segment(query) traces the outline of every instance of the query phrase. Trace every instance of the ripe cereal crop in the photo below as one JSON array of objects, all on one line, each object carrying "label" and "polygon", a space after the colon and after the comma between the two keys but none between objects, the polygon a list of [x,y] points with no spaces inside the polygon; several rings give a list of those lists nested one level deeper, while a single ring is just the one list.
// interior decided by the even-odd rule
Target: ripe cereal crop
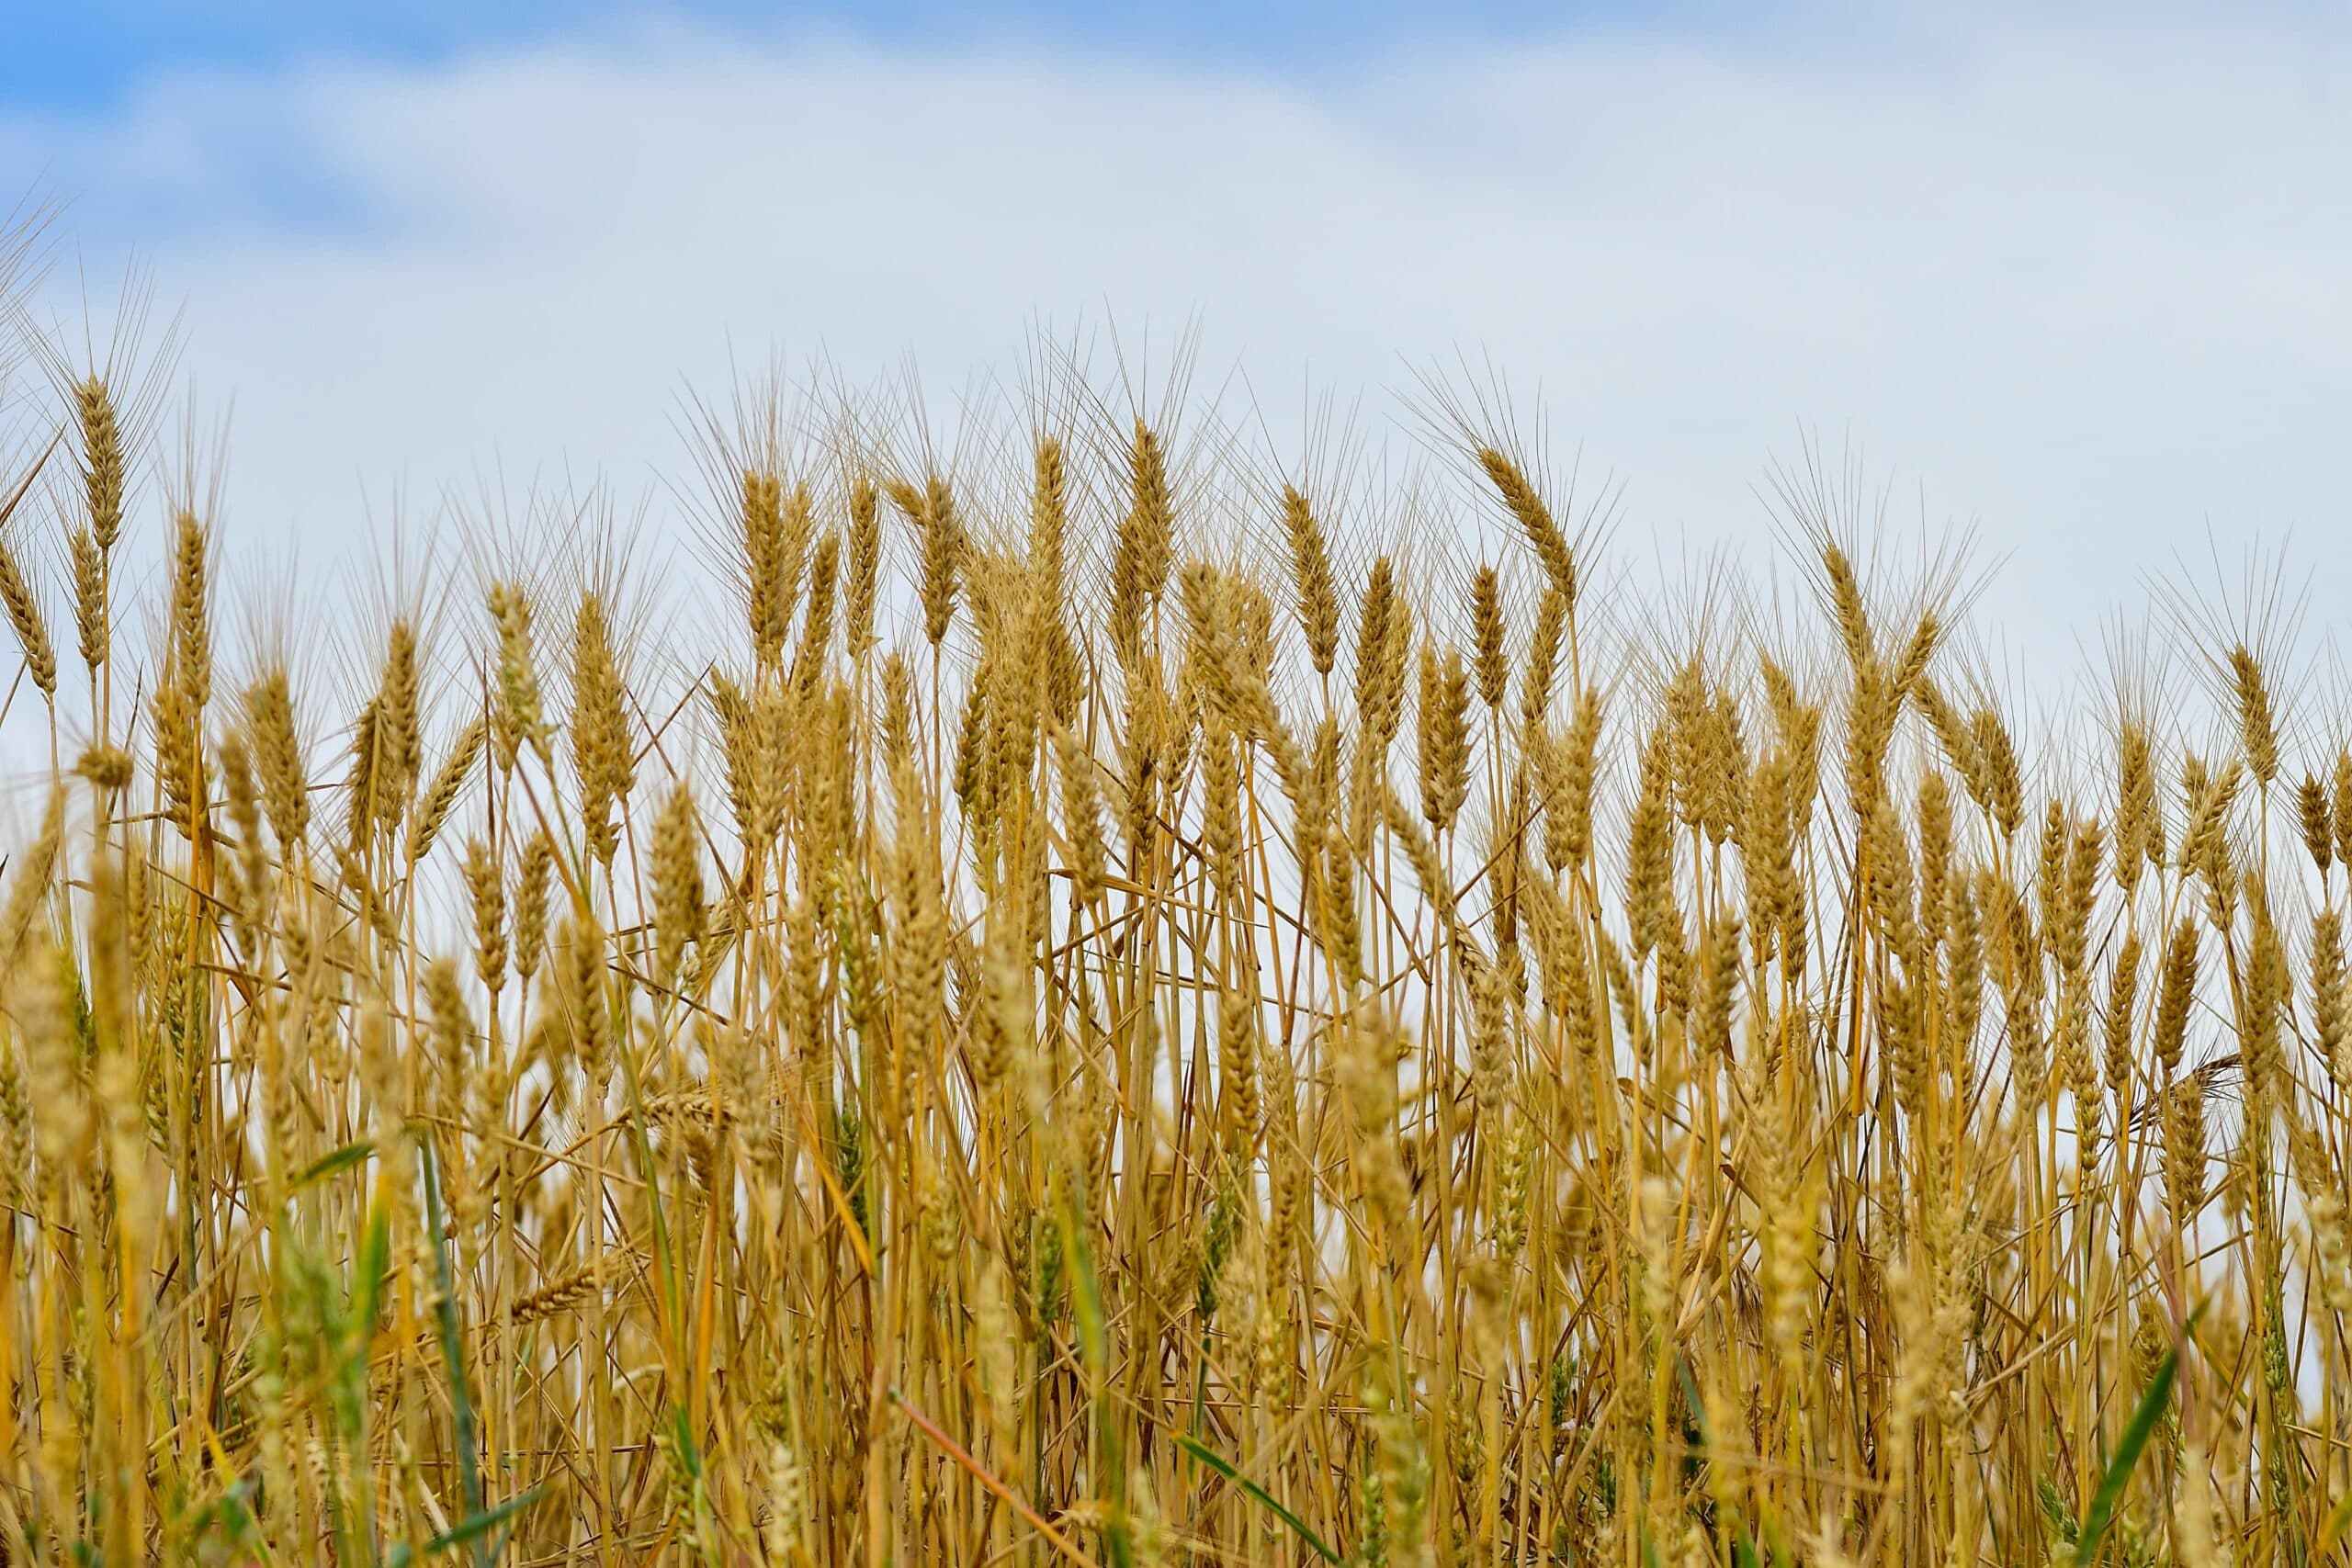
[{"label": "ripe cereal crop", "polygon": [[761,390],[701,420],[693,539],[658,573],[596,493],[452,515],[376,593],[353,588],[301,638],[237,554],[197,442],[176,456],[166,355],[130,332],[118,354],[33,341],[1,490],[0,604],[12,629],[0,1001],[0,1563],[1577,1564],[2324,1562],[2352,1526],[2352,1165],[2344,908],[2352,830],[2344,694],[2300,672],[2278,598],[2166,600],[2103,679],[2021,699],[1984,654],[1961,554],[1901,550],[1836,464],[1782,476],[1778,589],[1724,569],[1636,591],[1608,524],[1485,399],[1433,393],[1410,483],[1301,457],[1178,397],[1151,407],[1067,364],[934,444],[907,400]]}]

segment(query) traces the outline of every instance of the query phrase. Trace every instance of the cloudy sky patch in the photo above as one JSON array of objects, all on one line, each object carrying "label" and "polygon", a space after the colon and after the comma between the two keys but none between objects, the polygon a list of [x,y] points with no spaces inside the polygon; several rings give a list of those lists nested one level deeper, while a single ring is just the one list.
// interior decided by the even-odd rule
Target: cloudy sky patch
[{"label": "cloudy sky patch", "polygon": [[[682,389],[723,395],[734,367],[821,355],[853,383],[893,372],[910,352],[943,397],[1016,361],[1038,323],[1114,322],[1127,344],[1202,324],[1204,382],[1242,366],[1280,443],[1307,387],[1367,391],[1363,428],[1378,446],[1419,368],[1490,360],[1589,475],[1623,483],[1625,546],[1676,554],[1719,541],[1771,553],[1759,482],[1811,433],[1897,486],[1902,517],[1974,523],[1987,558],[2008,556],[1984,611],[2015,653],[2073,659],[2108,605],[2139,604],[2143,575],[2284,538],[2319,582],[2352,571],[2352,109],[2344,26],[2291,10],[1779,12],[1589,10],[1557,25],[1501,6],[1452,28],[1398,3],[1342,33],[1337,8],[1220,7],[1184,25],[1040,3],[969,15],[944,31],[922,6],[755,22],[718,7],[682,16],[526,6],[486,31],[452,6],[331,27],[297,6],[205,29],[141,7],[92,7],[80,22],[23,20],[0,130],[0,179],[71,203],[43,310],[70,321],[138,254],[186,321],[187,372],[234,410],[230,516],[236,532],[328,554],[361,539],[370,497],[469,488],[480,472],[601,474],[632,495],[686,467],[676,420]],[[110,56],[87,45],[107,26],[136,39]]]}]

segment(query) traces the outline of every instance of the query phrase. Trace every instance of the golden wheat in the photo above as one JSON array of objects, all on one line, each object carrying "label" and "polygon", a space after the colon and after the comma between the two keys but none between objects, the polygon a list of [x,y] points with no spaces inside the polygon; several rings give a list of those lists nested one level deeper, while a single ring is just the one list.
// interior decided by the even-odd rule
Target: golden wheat
[{"label": "golden wheat", "polygon": [[[1815,601],[1718,618],[1678,649],[1503,429],[1464,434],[1450,502],[1507,522],[1512,547],[1452,579],[1446,542],[1381,540],[1229,433],[1099,412],[901,467],[865,434],[794,455],[759,428],[721,447],[710,624],[601,566],[435,582],[450,612],[368,621],[359,692],[220,636],[215,601],[238,567],[199,504],[149,505],[153,409],[119,366],[59,369],[46,488],[1,475],[0,600],[51,740],[38,822],[9,843],[0,909],[0,1562],[2317,1562],[2343,1552],[2352,1517],[2352,1066],[2341,905],[2352,863],[2352,761],[2255,625],[2206,649],[2208,723],[2127,700],[2088,749],[2011,727],[1951,597],[1883,572],[1843,514],[1794,518]],[[45,605],[70,592],[87,689],[60,680]]]}]

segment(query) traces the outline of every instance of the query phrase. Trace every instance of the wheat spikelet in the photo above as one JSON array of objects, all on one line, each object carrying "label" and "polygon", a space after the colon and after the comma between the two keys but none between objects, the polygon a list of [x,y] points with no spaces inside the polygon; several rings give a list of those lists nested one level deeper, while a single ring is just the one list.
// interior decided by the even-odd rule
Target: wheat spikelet
[{"label": "wheat spikelet", "polygon": [[2135,1013],[2143,959],[2143,943],[2137,929],[2127,931],[2111,967],[2104,1031],[2104,1077],[2108,1090],[2119,1112],[2128,1111],[2132,1095]]},{"label": "wheat spikelet", "polygon": [[682,784],[672,790],[657,821],[651,852],[657,979],[666,986],[674,979],[687,947],[701,938],[706,919],[704,885],[699,863],[698,819],[691,788]]},{"label": "wheat spikelet", "polygon": [[763,669],[776,666],[791,615],[785,573],[786,544],[781,479],[774,473],[747,468],[741,476],[740,536],[746,566],[747,615],[756,658]]},{"label": "wheat spikelet", "polygon": [[1498,575],[1491,564],[1482,564],[1473,576],[1471,613],[1476,655],[1474,662],[1480,697],[1490,710],[1499,710],[1506,694],[1510,672]]},{"label": "wheat spikelet", "polygon": [[2165,1089],[2162,1111],[2164,1174],[2166,1202],[2174,1231],[2185,1231],[2206,1203],[2206,1148],[2205,1145],[2206,1080],[2200,1074],[2191,1073]]},{"label": "wheat spikelet", "polygon": [[553,849],[543,833],[528,840],[522,855],[514,900],[514,965],[516,974],[526,984],[532,979],[544,954],[548,931],[549,880],[554,860]]},{"label": "wheat spikelet", "polygon": [[1561,645],[1569,612],[1569,600],[1555,588],[1547,587],[1540,601],[1521,677],[1521,721],[1530,729],[1542,723],[1548,712]]},{"label": "wheat spikelet", "polygon": [[104,377],[93,374],[74,389],[87,524],[100,554],[110,553],[120,535],[124,514],[127,466],[122,428],[114,390]]},{"label": "wheat spikelet", "polygon": [[1654,728],[1642,754],[1640,783],[1629,830],[1625,905],[1635,960],[1645,959],[1667,937],[1669,924],[1679,924],[1674,909],[1670,749],[1668,726],[1662,723]]},{"label": "wheat spikelet", "polygon": [[1094,758],[1086,752],[1070,731],[1063,730],[1057,736],[1056,757],[1062,797],[1065,829],[1070,844],[1069,865],[1074,890],[1081,902],[1091,904],[1101,895],[1109,857],[1102,829],[1099,789]]},{"label": "wheat spikelet", "polygon": [[1318,676],[1329,677],[1336,662],[1340,633],[1340,610],[1336,581],[1324,532],[1306,496],[1295,486],[1285,486],[1283,500],[1283,525],[1290,550],[1295,609],[1307,647],[1310,665]]},{"label": "wheat spikelet", "polygon": [[478,718],[462,730],[426,788],[411,826],[409,856],[413,862],[424,860],[455,807],[483,751],[489,730],[487,719]]},{"label": "wheat spikelet", "polygon": [[1982,766],[1983,790],[1976,796],[2005,838],[2014,838],[2023,819],[2023,785],[2016,753],[2007,728],[1994,708],[1979,707],[1971,720],[1972,738]]},{"label": "wheat spikelet", "polygon": [[1115,647],[1129,660],[1139,657],[1148,616],[1159,602],[1174,565],[1174,513],[1164,455],[1158,434],[1138,417],[1127,446],[1130,504],[1120,524],[1114,545],[1110,626]]},{"label": "wheat spikelet", "polygon": [[808,563],[807,598],[801,639],[793,660],[794,685],[805,693],[815,685],[823,671],[832,633],[840,556],[840,539],[830,534],[818,542]]},{"label": "wheat spikelet", "polygon": [[1478,462],[1525,535],[1545,571],[1551,586],[1566,605],[1573,609],[1577,592],[1577,573],[1570,547],[1546,506],[1520,467],[1498,449],[1488,446],[1476,453]]},{"label": "wheat spikelet", "polygon": [[602,1259],[594,1259],[515,1299],[508,1314],[510,1323],[518,1327],[547,1319],[572,1314],[603,1290],[605,1269]]},{"label": "wheat spikelet", "polygon": [[167,818],[184,837],[194,838],[206,806],[207,770],[202,741],[202,715],[183,667],[175,658],[168,664],[150,703],[157,776],[162,786]]},{"label": "wheat spikelet", "polygon": [[935,650],[944,639],[956,614],[965,546],[950,488],[944,477],[934,473],[921,489],[901,480],[889,485],[890,497],[919,531],[921,554],[919,594],[923,613],[926,637]]},{"label": "wheat spikelet", "polygon": [[533,658],[531,604],[526,593],[513,583],[496,582],[488,590],[488,606],[498,631],[497,703],[493,709],[497,758],[502,771],[512,773],[524,743],[542,750],[546,731],[540,691]]},{"label": "wheat spikelet", "polygon": [[355,726],[352,743],[353,771],[349,781],[351,840],[356,848],[379,826],[391,828],[404,817],[415,789],[422,748],[419,710],[419,675],[414,631],[404,618],[392,625],[378,688]]},{"label": "wheat spikelet", "polygon": [[200,714],[210,699],[211,662],[206,536],[196,513],[183,507],[175,512],[170,612],[172,657],[192,708]]},{"label": "wheat spikelet", "polygon": [[861,658],[875,645],[875,615],[879,589],[882,541],[879,523],[877,489],[871,479],[862,474],[853,481],[850,496],[848,585],[843,627],[851,657]]},{"label": "wheat spikelet", "polygon": [[5,539],[0,539],[0,609],[5,609],[24,654],[26,671],[44,698],[53,705],[56,698],[57,661],[44,614],[16,552]]},{"label": "wheat spikelet", "polygon": [[243,704],[243,717],[258,776],[260,796],[281,851],[289,854],[306,840],[310,818],[309,786],[303,748],[299,736],[290,682],[283,665],[273,665],[247,687]]},{"label": "wheat spikelet", "polygon": [[0,970],[14,964],[51,891],[51,883],[60,854],[64,825],[64,801],[62,790],[51,790],[39,832],[30,845],[13,858],[6,898],[0,906]]},{"label": "wheat spikelet", "polygon": [[95,675],[108,657],[110,626],[106,562],[93,533],[85,527],[74,529],[69,540],[74,573],[77,648],[86,668]]},{"label": "wheat spikelet", "polygon": [[1469,682],[1458,649],[1448,649],[1442,661],[1431,646],[1424,643],[1420,661],[1420,777],[1423,815],[1433,829],[1441,832],[1451,829],[1467,795],[1470,770]]},{"label": "wheat spikelet", "polygon": [[1858,575],[1843,547],[1833,540],[1825,542],[1822,550],[1823,566],[1829,585],[1835,625],[1850,670],[1858,673],[1876,658],[1874,638]]},{"label": "wheat spikelet", "polygon": [[[91,1117],[83,1069],[60,981],[61,964],[44,943],[12,971],[11,1001],[25,1062],[24,1093],[31,1110],[33,1147],[41,1159],[43,1178],[53,1185],[73,1180],[91,1129]],[[11,942],[12,964],[21,950]]]},{"label": "wheat spikelet", "polygon": [[609,865],[618,846],[619,826],[614,812],[624,804],[633,783],[635,761],[624,701],[624,688],[603,598],[593,592],[583,594],[574,619],[572,643],[573,690],[570,735],[572,762],[578,779],[588,851],[594,861]]},{"label": "wheat spikelet", "polygon": [[2267,790],[2277,775],[2278,764],[2276,722],[2270,695],[2259,662],[2250,650],[2241,642],[2231,650],[2230,664],[2245,761],[2260,787]]},{"label": "wheat spikelet", "polygon": [[468,839],[461,864],[472,919],[476,976],[494,997],[503,987],[508,958],[507,905],[503,865],[489,843],[478,836]]}]

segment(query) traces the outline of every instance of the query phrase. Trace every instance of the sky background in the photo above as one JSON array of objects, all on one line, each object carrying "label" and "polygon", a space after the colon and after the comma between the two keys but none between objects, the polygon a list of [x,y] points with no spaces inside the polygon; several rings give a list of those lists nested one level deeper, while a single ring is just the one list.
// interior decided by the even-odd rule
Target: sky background
[{"label": "sky background", "polygon": [[0,8],[0,190],[66,204],[40,310],[64,325],[109,311],[130,257],[151,268],[162,313],[183,312],[183,374],[208,404],[233,407],[224,520],[233,539],[299,547],[308,567],[368,548],[391,508],[416,513],[486,474],[602,476],[673,527],[659,477],[687,474],[681,394],[725,396],[736,369],[821,355],[853,383],[915,364],[942,403],[990,370],[1016,371],[1035,333],[1115,330],[1157,355],[1197,321],[1202,385],[1243,385],[1282,449],[1311,389],[1355,399],[1366,447],[1415,448],[1397,395],[1434,365],[1488,365],[1544,423],[1557,466],[1622,488],[1620,552],[1672,561],[1724,543],[1761,568],[1777,550],[1759,486],[1813,439],[1892,489],[1900,521],[1972,526],[1996,576],[1979,609],[1987,635],[2027,676],[2098,660],[2102,615],[2139,610],[2151,575],[2236,585],[2249,558],[2285,559],[2318,640],[2336,631],[2352,543],[2352,25],[2339,7],[2236,6],[1243,4],[1124,8],[1067,1],[811,6],[96,4]]}]

